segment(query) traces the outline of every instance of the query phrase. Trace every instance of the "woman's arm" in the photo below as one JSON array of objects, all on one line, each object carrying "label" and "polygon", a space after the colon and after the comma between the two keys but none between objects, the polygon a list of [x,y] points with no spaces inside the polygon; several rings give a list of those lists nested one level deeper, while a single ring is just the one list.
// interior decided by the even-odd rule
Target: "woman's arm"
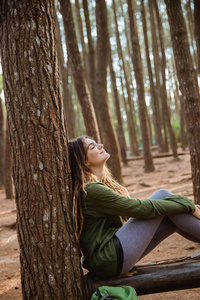
[{"label": "woman's arm", "polygon": [[195,213],[195,206],[193,202],[187,198],[183,196],[177,195],[172,195],[168,197],[162,199],[152,200],[149,199],[145,200],[136,199],[127,197],[120,195],[112,190],[104,184],[100,183],[90,183],[87,188],[87,194],[85,204],[85,209],[84,213],[94,216],[99,217],[104,217],[112,215],[124,216],[131,217],[149,219],[154,218],[161,215],[168,215],[184,213]]}]

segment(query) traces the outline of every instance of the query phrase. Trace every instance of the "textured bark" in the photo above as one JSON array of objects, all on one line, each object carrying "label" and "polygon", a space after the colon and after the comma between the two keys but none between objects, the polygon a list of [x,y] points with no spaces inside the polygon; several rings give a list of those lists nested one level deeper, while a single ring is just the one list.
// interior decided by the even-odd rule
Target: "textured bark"
[{"label": "textured bark", "polygon": [[158,25],[159,37],[161,51],[162,57],[161,64],[162,84],[162,95],[161,99],[165,117],[165,122],[166,122],[170,138],[170,141],[171,147],[173,154],[175,160],[178,160],[177,145],[174,132],[171,124],[170,117],[169,109],[167,103],[167,99],[166,78],[166,72],[165,74],[166,68],[166,60],[164,42],[164,36],[162,23],[161,16],[160,16],[157,4],[158,3],[154,0],[153,0],[157,18]]},{"label": "textured bark", "polygon": [[6,135],[5,152],[5,157],[4,174],[4,181],[6,197],[7,199],[11,199],[14,198],[13,184],[12,179],[12,165],[11,150],[9,137],[8,130],[6,130]]},{"label": "textured bark", "polygon": [[67,125],[67,129],[69,138],[75,138],[76,134],[75,117],[71,94],[69,90],[68,77],[68,73],[69,66],[65,67],[64,56],[62,45],[62,42],[60,32],[59,24],[56,13],[55,15],[56,25],[56,30],[57,48],[58,60],[60,75],[62,83],[62,96],[64,107],[65,114]]},{"label": "textured bark", "polygon": [[160,108],[158,94],[153,80],[153,76],[150,58],[149,51],[149,45],[147,33],[146,15],[145,11],[144,0],[141,0],[141,9],[143,28],[144,38],[145,44],[145,48],[147,64],[149,79],[150,85],[151,99],[153,114],[153,118],[155,133],[156,141],[158,145],[161,152],[164,152],[164,148],[162,134],[161,119],[160,112]]},{"label": "textured bark", "polygon": [[138,156],[139,154],[137,136],[136,138],[136,133],[135,124],[133,116],[132,103],[130,87],[130,84],[128,80],[127,72],[124,60],[123,53],[121,45],[120,36],[119,32],[117,19],[116,12],[115,2],[114,0],[112,1],[113,5],[114,14],[115,24],[116,35],[117,45],[117,49],[119,58],[122,62],[122,67],[124,75],[125,82],[128,99],[129,111],[129,121],[131,126],[132,142],[131,147],[133,150],[134,155]]},{"label": "textured bark", "polygon": [[76,91],[80,105],[81,105],[82,113],[87,134],[89,135],[97,141],[100,140],[98,127],[96,117],[89,90],[87,84],[83,68],[82,66],[80,53],[78,47],[75,30],[70,0],[60,0],[61,11],[63,18],[65,34],[66,38],[67,48],[68,53],[75,85]]},{"label": "textured bark", "polygon": [[96,0],[96,13],[97,33],[97,37],[96,58],[97,56],[96,74],[95,78],[96,82],[95,85],[96,89],[95,104],[96,108],[95,110],[99,113],[99,117],[101,122],[100,126],[102,127],[106,143],[107,150],[111,155],[108,164],[114,177],[120,182],[122,182],[122,177],[120,160],[119,147],[114,129],[111,120],[110,108],[109,107],[107,95],[107,78],[108,54],[108,46],[109,40],[108,33],[107,16],[106,5],[105,0]]},{"label": "textured bark", "polygon": [[123,124],[120,108],[119,94],[118,93],[116,81],[116,76],[113,67],[113,62],[111,53],[111,49],[109,49],[109,66],[111,79],[114,97],[114,103],[117,119],[117,132],[120,150],[121,156],[122,162],[123,160],[124,165],[127,165],[126,144],[125,137],[124,133]]},{"label": "textured bark", "polygon": [[200,76],[200,1],[198,0],[194,0],[194,30],[196,42],[197,51],[198,65],[198,72]]},{"label": "textured bark", "polygon": [[145,172],[150,172],[154,171],[154,168],[152,156],[150,148],[150,144],[148,132],[146,107],[145,98],[143,78],[142,63],[138,35],[136,22],[135,11],[134,1],[132,0],[128,0],[128,9],[130,25],[131,39],[133,52],[132,59],[133,63],[136,82],[137,86],[137,90],[139,109],[139,115],[141,131],[144,151]]},{"label": "textured bark", "polygon": [[4,152],[5,141],[4,134],[4,115],[2,99],[0,97],[0,189],[3,188],[4,184]]},{"label": "textured bark", "polygon": [[8,1],[1,1],[1,52],[4,90],[8,115],[8,126],[13,158],[13,169],[17,214],[17,230],[20,249],[21,274],[23,299],[85,299],[84,284],[80,261],[80,250],[74,234],[73,219],[73,203],[71,197],[71,183],[68,156],[67,141],[59,82],[55,35],[54,10],[54,3],[50,0],[33,2],[27,1]]},{"label": "textured bark", "polygon": [[87,0],[82,0],[83,4],[84,13],[86,25],[87,34],[88,44],[88,49],[89,51],[88,56],[89,74],[89,84],[90,90],[92,97],[93,102],[95,98],[95,52],[94,45],[91,33],[91,28],[89,15],[88,4]]},{"label": "textured bark", "polygon": [[194,199],[196,203],[200,203],[200,149],[199,145],[200,137],[200,115],[199,92],[197,79],[197,75],[193,65],[192,58],[190,51],[185,22],[183,15],[181,4],[180,0],[175,1],[171,0],[165,0],[170,27],[171,36],[176,67],[179,84],[185,106],[185,110],[186,124],[188,132],[188,140],[191,159],[192,174],[194,195]]}]

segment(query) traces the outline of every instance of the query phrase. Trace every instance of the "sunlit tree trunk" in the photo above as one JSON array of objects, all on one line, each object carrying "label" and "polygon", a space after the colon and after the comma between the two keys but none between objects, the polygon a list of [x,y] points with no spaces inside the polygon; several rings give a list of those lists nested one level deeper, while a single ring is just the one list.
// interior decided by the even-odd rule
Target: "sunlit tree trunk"
[{"label": "sunlit tree trunk", "polygon": [[115,22],[115,26],[117,43],[117,49],[119,58],[122,62],[122,65],[124,76],[126,88],[128,98],[129,110],[129,117],[131,124],[132,140],[132,144],[131,146],[133,150],[134,155],[138,156],[139,154],[137,137],[136,136],[135,124],[133,116],[132,103],[130,87],[130,83],[129,83],[126,69],[121,45],[119,32],[118,27],[116,12],[115,4],[115,0],[112,1],[113,5],[114,15]]},{"label": "sunlit tree trunk", "polygon": [[4,115],[2,99],[0,97],[0,189],[3,188],[4,184],[4,149],[5,145],[4,130]]},{"label": "sunlit tree trunk", "polygon": [[[120,75],[120,79],[122,92],[122,97],[124,109],[126,113],[127,125],[128,133],[129,137],[129,141],[130,151],[132,155],[134,154],[134,150],[133,145],[134,145],[133,136],[133,121],[132,123],[133,118],[130,107],[129,106],[126,100],[124,89],[123,78],[122,80],[122,75]],[[138,156],[139,154],[139,149],[138,151]]]},{"label": "sunlit tree trunk", "polygon": [[95,51],[93,39],[91,33],[91,27],[89,15],[88,4],[87,0],[82,0],[83,4],[84,13],[86,25],[87,34],[88,44],[88,48],[89,54],[88,52],[88,57],[89,79],[89,84],[90,90],[92,97],[93,102],[95,98]]},{"label": "sunlit tree trunk", "polygon": [[[188,23],[188,37],[193,50],[192,52],[193,62],[196,67],[197,65],[197,56],[196,49],[194,44],[195,44],[194,24],[194,15],[191,6],[192,5],[191,0],[187,0],[185,3],[185,9],[187,13],[186,15]],[[200,16],[199,14],[198,18]],[[198,21],[199,23],[199,20]]]},{"label": "sunlit tree trunk", "polygon": [[164,130],[164,151],[168,151],[167,131],[167,127],[165,115],[165,111],[163,107],[161,87],[161,64],[160,60],[158,42],[158,38],[155,24],[155,20],[153,10],[153,1],[148,0],[149,14],[150,18],[151,30],[152,44],[152,48],[154,64],[154,73],[156,81],[155,87],[161,109],[161,116],[162,126]]},{"label": "sunlit tree trunk", "polygon": [[114,102],[117,119],[117,132],[120,150],[121,156],[122,162],[123,160],[124,165],[127,165],[126,145],[125,136],[124,134],[123,123],[120,109],[120,105],[119,96],[116,83],[116,76],[113,68],[113,64],[111,52],[111,48],[110,46],[109,53],[109,66],[111,79],[114,97]]},{"label": "sunlit tree trunk", "polygon": [[166,59],[164,43],[164,35],[161,17],[160,16],[157,4],[158,3],[154,0],[153,0],[156,14],[157,18],[158,26],[159,37],[161,52],[162,57],[161,64],[162,85],[161,89],[162,93],[162,97],[161,98],[163,110],[164,110],[165,118],[170,138],[171,150],[172,148],[173,155],[175,160],[178,160],[177,145],[174,132],[171,123],[169,110],[168,103],[168,99],[166,85]]},{"label": "sunlit tree trunk", "polygon": [[159,147],[159,149],[162,153],[164,151],[162,135],[161,119],[160,112],[160,108],[158,94],[153,80],[153,76],[150,58],[149,51],[149,45],[147,33],[146,16],[145,11],[144,0],[141,0],[141,9],[142,17],[143,29],[145,45],[146,58],[149,77],[151,96],[151,100],[153,113],[153,117],[155,133],[157,143]]},{"label": "sunlit tree trunk", "polygon": [[69,138],[75,138],[76,134],[75,118],[74,111],[71,94],[69,90],[68,78],[68,74],[69,64],[67,67],[65,66],[63,49],[62,46],[62,42],[60,32],[59,24],[56,13],[55,15],[56,21],[56,30],[57,48],[58,60],[60,75],[62,82],[62,95],[66,120],[68,133]]},{"label": "sunlit tree trunk", "polygon": [[80,38],[82,50],[82,57],[85,74],[85,76],[88,84],[88,71],[87,56],[86,47],[84,39],[83,27],[81,14],[80,11],[80,7],[79,0],[75,0],[75,5],[76,15],[78,26],[78,30]]},{"label": "sunlit tree trunk", "polygon": [[150,172],[154,171],[154,168],[152,156],[150,148],[150,144],[148,132],[147,121],[146,105],[145,100],[144,86],[143,79],[142,62],[141,58],[139,41],[138,37],[136,21],[135,14],[135,10],[134,1],[132,0],[128,0],[128,9],[130,26],[131,38],[133,53],[132,58],[134,69],[136,82],[137,86],[137,90],[139,109],[139,115],[141,131],[143,144],[144,153],[145,171],[146,172]]},{"label": "sunlit tree trunk", "polygon": [[12,199],[14,196],[13,188],[12,175],[12,165],[11,150],[9,138],[8,128],[6,131],[5,154],[5,158],[4,173],[4,182],[6,197],[8,199]]},{"label": "sunlit tree trunk", "polygon": [[184,103],[183,97],[181,96],[180,114],[180,120],[181,132],[180,136],[181,138],[182,150],[185,151],[186,149],[186,139],[185,124],[185,118]]},{"label": "sunlit tree trunk", "polygon": [[176,67],[179,84],[185,106],[185,112],[186,124],[188,132],[188,140],[191,158],[192,176],[193,181],[194,197],[196,203],[200,203],[200,149],[199,145],[200,137],[200,119],[199,117],[200,113],[199,92],[197,80],[197,76],[196,72],[194,68],[188,40],[186,27],[184,19],[180,0],[175,1],[171,0],[165,0],[170,27],[171,36]]},{"label": "sunlit tree trunk", "polygon": [[194,0],[194,30],[196,42],[198,63],[198,72],[200,76],[200,1],[198,0]]},{"label": "sunlit tree trunk", "polygon": [[61,11],[63,18],[66,39],[67,49],[68,53],[75,86],[77,95],[81,106],[84,122],[86,129],[87,134],[94,138],[96,141],[100,141],[99,131],[95,113],[90,93],[87,84],[83,68],[82,66],[80,53],[78,47],[74,25],[71,5],[70,0],[60,0]]},{"label": "sunlit tree trunk", "polygon": [[108,161],[108,165],[110,168],[114,177],[120,182],[122,182],[122,177],[120,160],[119,147],[114,129],[111,121],[111,117],[107,94],[107,69],[109,56],[108,55],[108,46],[109,40],[108,33],[107,16],[107,12],[105,0],[96,0],[96,12],[97,34],[97,40],[96,55],[97,59],[96,72],[95,80],[96,78],[95,88],[96,86],[96,92],[95,101],[96,111],[98,111],[101,122],[100,126],[102,127],[106,143],[107,150],[111,155]]},{"label": "sunlit tree trunk", "polygon": [[20,248],[21,276],[23,299],[87,299],[80,261],[80,249],[74,234],[73,217],[73,202],[71,198],[71,183],[68,156],[67,138],[64,123],[64,117],[59,80],[55,34],[54,9],[54,3],[50,0],[33,2],[26,0],[8,2],[6,0],[1,2],[1,22],[0,26],[1,46],[1,53],[4,89],[8,119],[8,124],[13,160],[13,171],[17,212],[17,231]]}]

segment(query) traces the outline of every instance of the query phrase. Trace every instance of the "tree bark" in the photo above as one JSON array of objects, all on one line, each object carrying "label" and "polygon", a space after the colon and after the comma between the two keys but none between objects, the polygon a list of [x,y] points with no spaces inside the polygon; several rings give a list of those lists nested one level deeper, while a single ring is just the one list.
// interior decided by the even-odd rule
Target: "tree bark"
[{"label": "tree bark", "polygon": [[154,171],[154,168],[152,156],[150,148],[150,144],[148,132],[147,122],[147,118],[145,98],[143,78],[142,67],[142,63],[141,58],[139,41],[138,37],[136,21],[135,15],[135,11],[134,0],[128,0],[128,8],[130,27],[131,34],[131,38],[133,53],[132,59],[134,68],[135,76],[137,87],[138,100],[139,108],[139,115],[141,131],[144,151],[145,172],[150,172]]},{"label": "tree bark", "polygon": [[95,103],[96,109],[94,110],[98,111],[101,122],[100,126],[102,127],[106,143],[107,150],[111,155],[108,161],[108,165],[110,168],[112,173],[116,180],[122,183],[122,177],[120,160],[119,147],[114,129],[111,121],[111,117],[109,105],[107,95],[107,78],[108,54],[108,46],[109,40],[108,36],[107,13],[105,0],[96,0],[96,13],[97,35],[96,58],[97,56],[96,74],[95,78],[96,82],[95,84],[96,90]]},{"label": "tree bark", "polygon": [[13,199],[14,197],[13,185],[12,178],[12,165],[11,150],[9,138],[8,128],[6,131],[6,136],[5,151],[4,158],[5,156],[4,174],[4,181],[6,197],[8,199]]},{"label": "tree bark", "polygon": [[200,172],[199,174],[200,166],[200,149],[199,145],[200,137],[200,120],[199,115],[200,115],[199,92],[197,79],[197,75],[193,65],[192,58],[190,51],[185,21],[184,19],[180,0],[175,1],[171,0],[165,0],[170,27],[170,30],[172,42],[179,85],[183,98],[185,106],[185,110],[186,124],[188,132],[188,140],[191,159],[192,175],[193,183],[194,197],[195,203],[200,203]]},{"label": "tree bark", "polygon": [[21,275],[23,299],[87,299],[80,261],[80,249],[74,234],[73,217],[73,203],[71,197],[71,184],[66,133],[64,123],[64,119],[59,80],[55,35],[54,4],[51,0],[32,2],[26,0],[20,1],[10,1],[9,4],[6,0],[1,2],[1,24],[0,28],[1,34],[1,54],[3,74],[3,80],[8,116],[8,126],[11,144],[13,160],[13,169],[17,214],[17,230],[20,249]]},{"label": "tree bark", "polygon": [[98,126],[94,109],[91,97],[87,84],[83,68],[82,66],[80,53],[78,47],[75,30],[70,0],[60,0],[61,12],[63,17],[64,27],[66,39],[67,49],[70,61],[71,67],[72,72],[77,95],[81,106],[84,122],[86,129],[87,134],[93,138],[97,141],[101,140],[100,139]]},{"label": "tree bark", "polygon": [[75,117],[71,94],[69,90],[68,77],[68,73],[69,65],[65,68],[64,55],[62,45],[62,41],[61,39],[59,23],[57,17],[56,13],[55,16],[56,26],[56,30],[57,48],[58,60],[60,75],[62,83],[62,96],[65,114],[67,125],[67,129],[69,138],[75,138],[76,134],[75,125]]},{"label": "tree bark", "polygon": [[194,30],[196,42],[198,63],[198,72],[200,76],[200,1],[198,0],[194,0]]},{"label": "tree bark", "polygon": [[4,185],[4,169],[5,171],[4,162],[4,148],[5,144],[4,131],[4,113],[2,100],[0,97],[0,189],[2,189]]},{"label": "tree bark", "polygon": [[159,147],[160,152],[164,152],[164,148],[162,134],[161,118],[160,113],[160,108],[158,95],[153,79],[153,75],[150,58],[149,53],[149,45],[147,33],[146,15],[145,11],[144,0],[141,0],[141,11],[142,15],[143,31],[144,35],[145,47],[146,56],[148,72],[150,85],[151,99],[153,113],[153,117],[155,133],[156,140]]}]

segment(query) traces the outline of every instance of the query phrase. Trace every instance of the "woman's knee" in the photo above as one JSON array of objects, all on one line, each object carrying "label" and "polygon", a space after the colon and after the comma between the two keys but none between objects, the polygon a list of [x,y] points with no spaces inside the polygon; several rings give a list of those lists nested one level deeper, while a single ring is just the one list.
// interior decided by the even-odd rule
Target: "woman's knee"
[{"label": "woman's knee", "polygon": [[149,198],[150,199],[159,199],[171,196],[173,193],[166,189],[160,189],[158,190],[152,194]]}]

